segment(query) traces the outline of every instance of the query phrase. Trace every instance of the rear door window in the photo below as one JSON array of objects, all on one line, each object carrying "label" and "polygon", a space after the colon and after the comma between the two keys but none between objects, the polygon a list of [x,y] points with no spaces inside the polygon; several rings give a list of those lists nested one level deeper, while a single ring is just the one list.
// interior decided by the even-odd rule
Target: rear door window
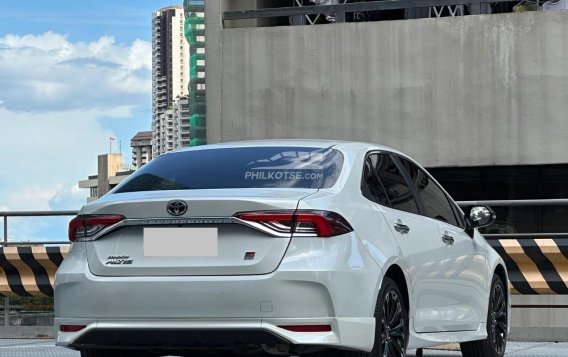
[{"label": "rear door window", "polygon": [[379,154],[375,153],[368,155],[365,161],[363,172],[362,188],[362,192],[364,196],[370,200],[385,206],[390,206],[390,204],[384,187],[378,175],[377,169],[379,160]]},{"label": "rear door window", "polygon": [[455,215],[448,198],[441,188],[434,181],[427,173],[416,165],[405,158],[399,157],[400,161],[414,183],[420,195],[422,203],[423,214],[428,217],[458,226]]},{"label": "rear door window", "polygon": [[312,188],[316,189],[332,187],[340,175],[344,161],[342,153],[332,148],[292,147],[237,147],[194,150],[175,152],[160,156],[144,166],[118,186],[113,193],[166,190],[217,189],[242,188]]},{"label": "rear door window", "polygon": [[414,198],[414,196],[404,177],[396,164],[388,154],[381,153],[377,156],[376,171],[383,185],[389,201],[392,208],[412,213],[418,213],[418,208]]}]

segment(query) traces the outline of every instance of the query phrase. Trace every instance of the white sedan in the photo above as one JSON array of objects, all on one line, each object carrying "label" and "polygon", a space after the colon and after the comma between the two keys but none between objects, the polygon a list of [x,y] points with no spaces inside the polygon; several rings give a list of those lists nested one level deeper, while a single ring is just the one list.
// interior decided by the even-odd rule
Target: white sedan
[{"label": "white sedan", "polygon": [[405,356],[406,349],[423,348],[451,342],[460,343],[464,357],[503,357],[509,328],[510,300],[505,263],[476,230],[493,222],[496,216],[489,207],[471,207],[465,214],[427,172],[408,156],[385,146],[354,142],[279,140],[219,144],[175,151],[161,156],[148,163],[105,196],[83,207],[69,225],[70,252],[56,274],[55,289],[57,345],[79,350],[85,357],[188,355],[240,355]]}]

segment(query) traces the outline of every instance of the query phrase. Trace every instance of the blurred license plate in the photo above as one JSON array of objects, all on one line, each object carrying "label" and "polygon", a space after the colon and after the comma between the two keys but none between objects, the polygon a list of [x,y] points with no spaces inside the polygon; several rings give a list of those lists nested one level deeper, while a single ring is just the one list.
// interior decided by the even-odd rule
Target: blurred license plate
[{"label": "blurred license plate", "polygon": [[218,256],[218,228],[144,228],[144,256],[153,257],[214,257]]}]

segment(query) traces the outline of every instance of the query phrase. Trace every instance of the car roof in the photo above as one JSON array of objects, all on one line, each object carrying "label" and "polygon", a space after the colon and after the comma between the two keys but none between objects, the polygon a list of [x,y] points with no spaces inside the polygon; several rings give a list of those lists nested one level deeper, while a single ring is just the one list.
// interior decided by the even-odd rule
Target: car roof
[{"label": "car roof", "polygon": [[381,150],[403,154],[397,150],[387,146],[371,143],[350,141],[311,139],[271,139],[267,140],[254,140],[231,142],[204,145],[202,146],[182,148],[171,152],[179,152],[197,150],[204,150],[226,148],[270,146],[293,146],[304,147],[327,148],[332,147],[341,151]]}]

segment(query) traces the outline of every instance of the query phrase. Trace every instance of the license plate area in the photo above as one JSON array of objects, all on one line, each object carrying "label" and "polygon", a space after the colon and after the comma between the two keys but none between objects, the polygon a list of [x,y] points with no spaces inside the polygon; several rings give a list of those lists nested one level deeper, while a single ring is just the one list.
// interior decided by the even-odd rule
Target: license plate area
[{"label": "license plate area", "polygon": [[218,257],[218,228],[199,228],[149,227],[144,229],[143,235],[144,245],[144,257]]}]

